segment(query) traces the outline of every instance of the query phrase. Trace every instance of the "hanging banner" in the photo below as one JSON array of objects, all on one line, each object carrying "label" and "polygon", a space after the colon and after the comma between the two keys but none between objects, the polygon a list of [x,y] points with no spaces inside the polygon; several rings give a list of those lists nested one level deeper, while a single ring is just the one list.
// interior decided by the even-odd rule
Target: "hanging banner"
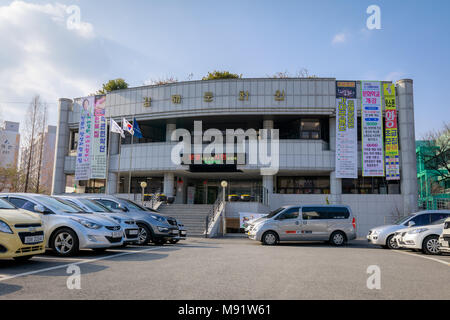
[{"label": "hanging banner", "polygon": [[91,174],[90,177],[93,179],[106,179],[107,157],[107,126],[105,109],[106,103],[106,95],[95,96],[94,119],[94,124],[92,144]]},{"label": "hanging banner", "polygon": [[336,168],[336,178],[351,178],[356,179],[358,176],[357,155],[357,116],[356,107],[357,103],[356,98],[356,82],[342,81],[336,81],[336,152],[335,156]]},{"label": "hanging banner", "polygon": [[79,181],[82,180],[89,180],[91,173],[91,157],[92,135],[93,124],[92,121],[93,117],[95,97],[87,97],[86,98],[76,99],[74,103],[74,107],[81,110],[80,114],[78,142],[76,163],[75,174],[75,180]]},{"label": "hanging banner", "polygon": [[376,81],[361,81],[361,106],[362,128],[362,160],[363,176],[384,176],[384,159],[383,136],[383,123],[381,97],[381,89],[380,82]]},{"label": "hanging banner", "polygon": [[396,102],[395,85],[386,83],[383,86],[383,90],[385,105],[385,156],[386,176],[386,180],[399,180],[400,178],[399,156],[398,141],[397,112],[396,106]]}]

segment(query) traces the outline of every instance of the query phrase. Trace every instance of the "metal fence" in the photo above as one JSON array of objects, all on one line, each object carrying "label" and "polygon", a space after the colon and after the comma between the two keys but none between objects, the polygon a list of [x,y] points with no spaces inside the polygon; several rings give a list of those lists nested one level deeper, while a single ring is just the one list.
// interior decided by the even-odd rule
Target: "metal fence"
[{"label": "metal fence", "polygon": [[419,209],[424,210],[434,210],[445,209],[450,210],[450,198],[434,198],[432,199],[425,199],[427,200],[419,199],[418,205]]}]

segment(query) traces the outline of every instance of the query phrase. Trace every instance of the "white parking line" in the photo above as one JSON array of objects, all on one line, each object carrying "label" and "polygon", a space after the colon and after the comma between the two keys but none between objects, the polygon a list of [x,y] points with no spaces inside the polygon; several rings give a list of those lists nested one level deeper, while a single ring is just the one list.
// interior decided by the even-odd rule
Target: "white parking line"
[{"label": "white parking line", "polygon": [[47,268],[31,271],[19,274],[11,275],[0,275],[0,282],[20,277],[41,273],[58,269],[65,268],[71,265],[79,265],[108,259],[112,258],[139,253],[159,250],[167,247],[155,247],[147,249],[132,251],[133,252],[128,251],[124,251],[121,253],[106,256],[92,259],[85,259],[77,262],[65,264]]},{"label": "white parking line", "polygon": [[444,264],[445,265],[450,266],[450,263],[446,261],[435,258],[422,255],[415,254],[410,252],[407,252],[399,250],[391,250],[398,253],[399,253],[407,254],[408,255],[417,257],[434,261],[440,263]]},{"label": "white parking line", "polygon": [[83,261],[87,259],[81,258],[73,258],[61,257],[53,256],[55,257],[49,256],[42,256],[38,255],[33,257],[33,260],[46,260],[58,262],[71,261]]}]

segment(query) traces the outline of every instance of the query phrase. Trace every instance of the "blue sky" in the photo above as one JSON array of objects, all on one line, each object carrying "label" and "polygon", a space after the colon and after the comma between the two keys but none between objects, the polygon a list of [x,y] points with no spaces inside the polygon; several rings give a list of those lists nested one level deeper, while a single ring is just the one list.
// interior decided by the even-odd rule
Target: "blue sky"
[{"label": "blue sky", "polygon": [[[209,71],[219,69],[241,74],[245,77],[264,77],[280,71],[287,71],[294,75],[303,67],[316,76],[352,80],[395,80],[409,78],[414,79],[416,132],[417,139],[431,129],[439,128],[446,121],[450,120],[450,106],[446,98],[450,88],[447,77],[450,73],[450,20],[448,16],[450,1],[382,1],[368,0],[264,1],[142,0],[125,1],[111,0],[32,1],[18,2],[0,0],[0,41],[6,45],[0,54],[0,116],[7,119],[21,117],[34,93],[40,93],[51,109],[56,111],[56,98],[61,97],[75,98],[95,91],[108,79],[122,77],[132,86],[138,86],[150,80],[173,76],[182,81],[192,72],[194,79],[199,79]],[[80,7],[84,33],[67,30],[65,6],[76,5]],[[367,30],[367,7],[373,3],[381,7],[381,30]],[[52,112],[51,121],[56,124],[56,112]]]}]

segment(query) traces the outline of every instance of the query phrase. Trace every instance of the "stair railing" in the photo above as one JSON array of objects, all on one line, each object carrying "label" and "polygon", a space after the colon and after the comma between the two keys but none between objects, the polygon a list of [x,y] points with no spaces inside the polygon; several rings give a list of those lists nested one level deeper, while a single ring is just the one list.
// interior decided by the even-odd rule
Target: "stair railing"
[{"label": "stair railing", "polygon": [[220,217],[224,210],[225,206],[225,202],[222,194],[220,194],[214,203],[212,208],[206,217],[205,222],[205,239],[206,237],[207,239],[211,232],[213,227],[216,222]]}]

